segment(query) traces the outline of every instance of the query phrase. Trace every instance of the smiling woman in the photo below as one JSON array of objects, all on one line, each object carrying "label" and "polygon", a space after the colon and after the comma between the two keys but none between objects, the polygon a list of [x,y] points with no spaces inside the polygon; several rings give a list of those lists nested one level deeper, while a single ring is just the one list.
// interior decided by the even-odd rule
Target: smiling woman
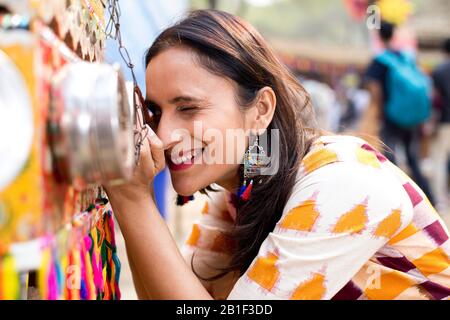
[{"label": "smiling woman", "polygon": [[[194,167],[192,157],[211,145],[212,141],[205,141],[203,132],[212,128],[221,130],[224,137],[226,129],[236,129],[249,127],[248,121],[242,116],[235,98],[235,89],[233,85],[228,79],[212,74],[195,61],[195,53],[187,47],[175,47],[164,51],[157,55],[148,64],[146,79],[148,84],[147,89],[147,100],[151,101],[149,106],[156,115],[154,127],[158,136],[163,142],[165,146],[165,152],[175,190],[182,195],[190,195],[216,181],[222,180],[232,186],[237,187],[238,181],[228,179],[236,177],[236,164],[220,164],[208,165],[206,159]],[[196,121],[202,124],[203,131],[197,130],[194,135]],[[239,151],[241,159],[246,149],[244,149]]]},{"label": "smiling woman", "polygon": [[[150,47],[146,55],[147,105],[154,115],[147,144],[143,146],[141,160],[130,183],[105,187],[126,241],[127,250],[138,296],[143,299],[376,299],[406,298],[441,299],[450,296],[449,233],[422,191],[403,173],[367,143],[359,138],[327,135],[315,126],[314,116],[307,93],[280,61],[257,31],[242,19],[220,11],[193,11],[189,16],[163,32]],[[151,181],[167,162],[175,191],[186,197],[198,191],[207,192],[210,199],[205,205],[201,220],[194,225],[181,255],[151,197]],[[216,161],[220,154],[236,161]],[[219,185],[223,190],[212,191],[212,185]]]}]

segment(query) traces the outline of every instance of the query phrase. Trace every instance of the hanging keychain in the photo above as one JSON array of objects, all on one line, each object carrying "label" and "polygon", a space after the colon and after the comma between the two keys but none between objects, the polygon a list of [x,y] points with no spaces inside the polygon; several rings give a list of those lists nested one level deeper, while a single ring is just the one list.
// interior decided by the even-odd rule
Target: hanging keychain
[{"label": "hanging keychain", "polygon": [[140,152],[143,142],[147,136],[149,131],[149,126],[152,120],[152,115],[150,111],[146,109],[142,93],[138,85],[134,69],[134,65],[131,60],[129,53],[122,41],[120,26],[120,18],[121,12],[119,2],[118,0],[108,0],[106,5],[103,6],[107,8],[110,16],[109,20],[105,28],[105,34],[107,39],[111,39],[116,41],[118,45],[118,50],[121,57],[126,66],[129,68],[132,77],[133,85],[133,106],[135,110],[135,164],[139,164]]}]

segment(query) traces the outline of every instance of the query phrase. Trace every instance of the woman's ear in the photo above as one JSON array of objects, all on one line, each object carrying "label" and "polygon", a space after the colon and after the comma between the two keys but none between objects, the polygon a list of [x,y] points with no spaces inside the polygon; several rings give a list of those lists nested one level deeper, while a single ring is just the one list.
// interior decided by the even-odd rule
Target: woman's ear
[{"label": "woman's ear", "polygon": [[256,110],[255,127],[259,130],[256,134],[260,135],[266,130],[272,120],[275,111],[276,105],[276,97],[275,93],[271,87],[266,86],[259,90],[257,98],[255,105]]}]

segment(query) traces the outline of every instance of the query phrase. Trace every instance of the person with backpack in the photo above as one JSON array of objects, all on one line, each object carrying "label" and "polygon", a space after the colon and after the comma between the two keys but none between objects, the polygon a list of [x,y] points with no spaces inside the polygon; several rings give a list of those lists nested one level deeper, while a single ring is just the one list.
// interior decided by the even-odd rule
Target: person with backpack
[{"label": "person with backpack", "polygon": [[432,204],[435,201],[427,180],[421,171],[419,163],[419,140],[420,126],[429,119],[431,111],[431,81],[420,70],[417,66],[414,57],[408,53],[393,49],[391,43],[395,30],[395,25],[384,21],[380,24],[379,35],[385,46],[385,50],[374,57],[366,72],[366,85],[371,97],[371,103],[376,109],[381,121],[380,132],[380,138],[386,146],[385,155],[391,162],[396,163],[395,149],[398,145],[402,145],[405,151],[407,162],[414,180],[426,194]]}]

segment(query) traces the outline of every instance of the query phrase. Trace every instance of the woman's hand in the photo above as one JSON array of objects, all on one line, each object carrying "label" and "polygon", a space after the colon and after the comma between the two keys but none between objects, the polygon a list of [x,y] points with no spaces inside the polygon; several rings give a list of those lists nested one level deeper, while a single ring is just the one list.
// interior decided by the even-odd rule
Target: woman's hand
[{"label": "woman's hand", "polygon": [[141,146],[139,162],[135,168],[131,179],[123,184],[117,185],[104,186],[109,198],[110,197],[121,196],[132,197],[146,195],[148,196],[152,190],[152,183],[155,176],[165,168],[165,161],[163,144],[151,128],[147,124],[148,134]]},{"label": "woman's hand", "polygon": [[133,279],[139,291],[139,299],[213,299],[185,261],[155,203],[151,198],[151,187],[154,177],[165,167],[165,161],[163,143],[149,127],[149,133],[141,148],[139,163],[135,169],[132,179],[125,184],[114,186],[104,186],[126,244],[126,249],[133,275]]}]

